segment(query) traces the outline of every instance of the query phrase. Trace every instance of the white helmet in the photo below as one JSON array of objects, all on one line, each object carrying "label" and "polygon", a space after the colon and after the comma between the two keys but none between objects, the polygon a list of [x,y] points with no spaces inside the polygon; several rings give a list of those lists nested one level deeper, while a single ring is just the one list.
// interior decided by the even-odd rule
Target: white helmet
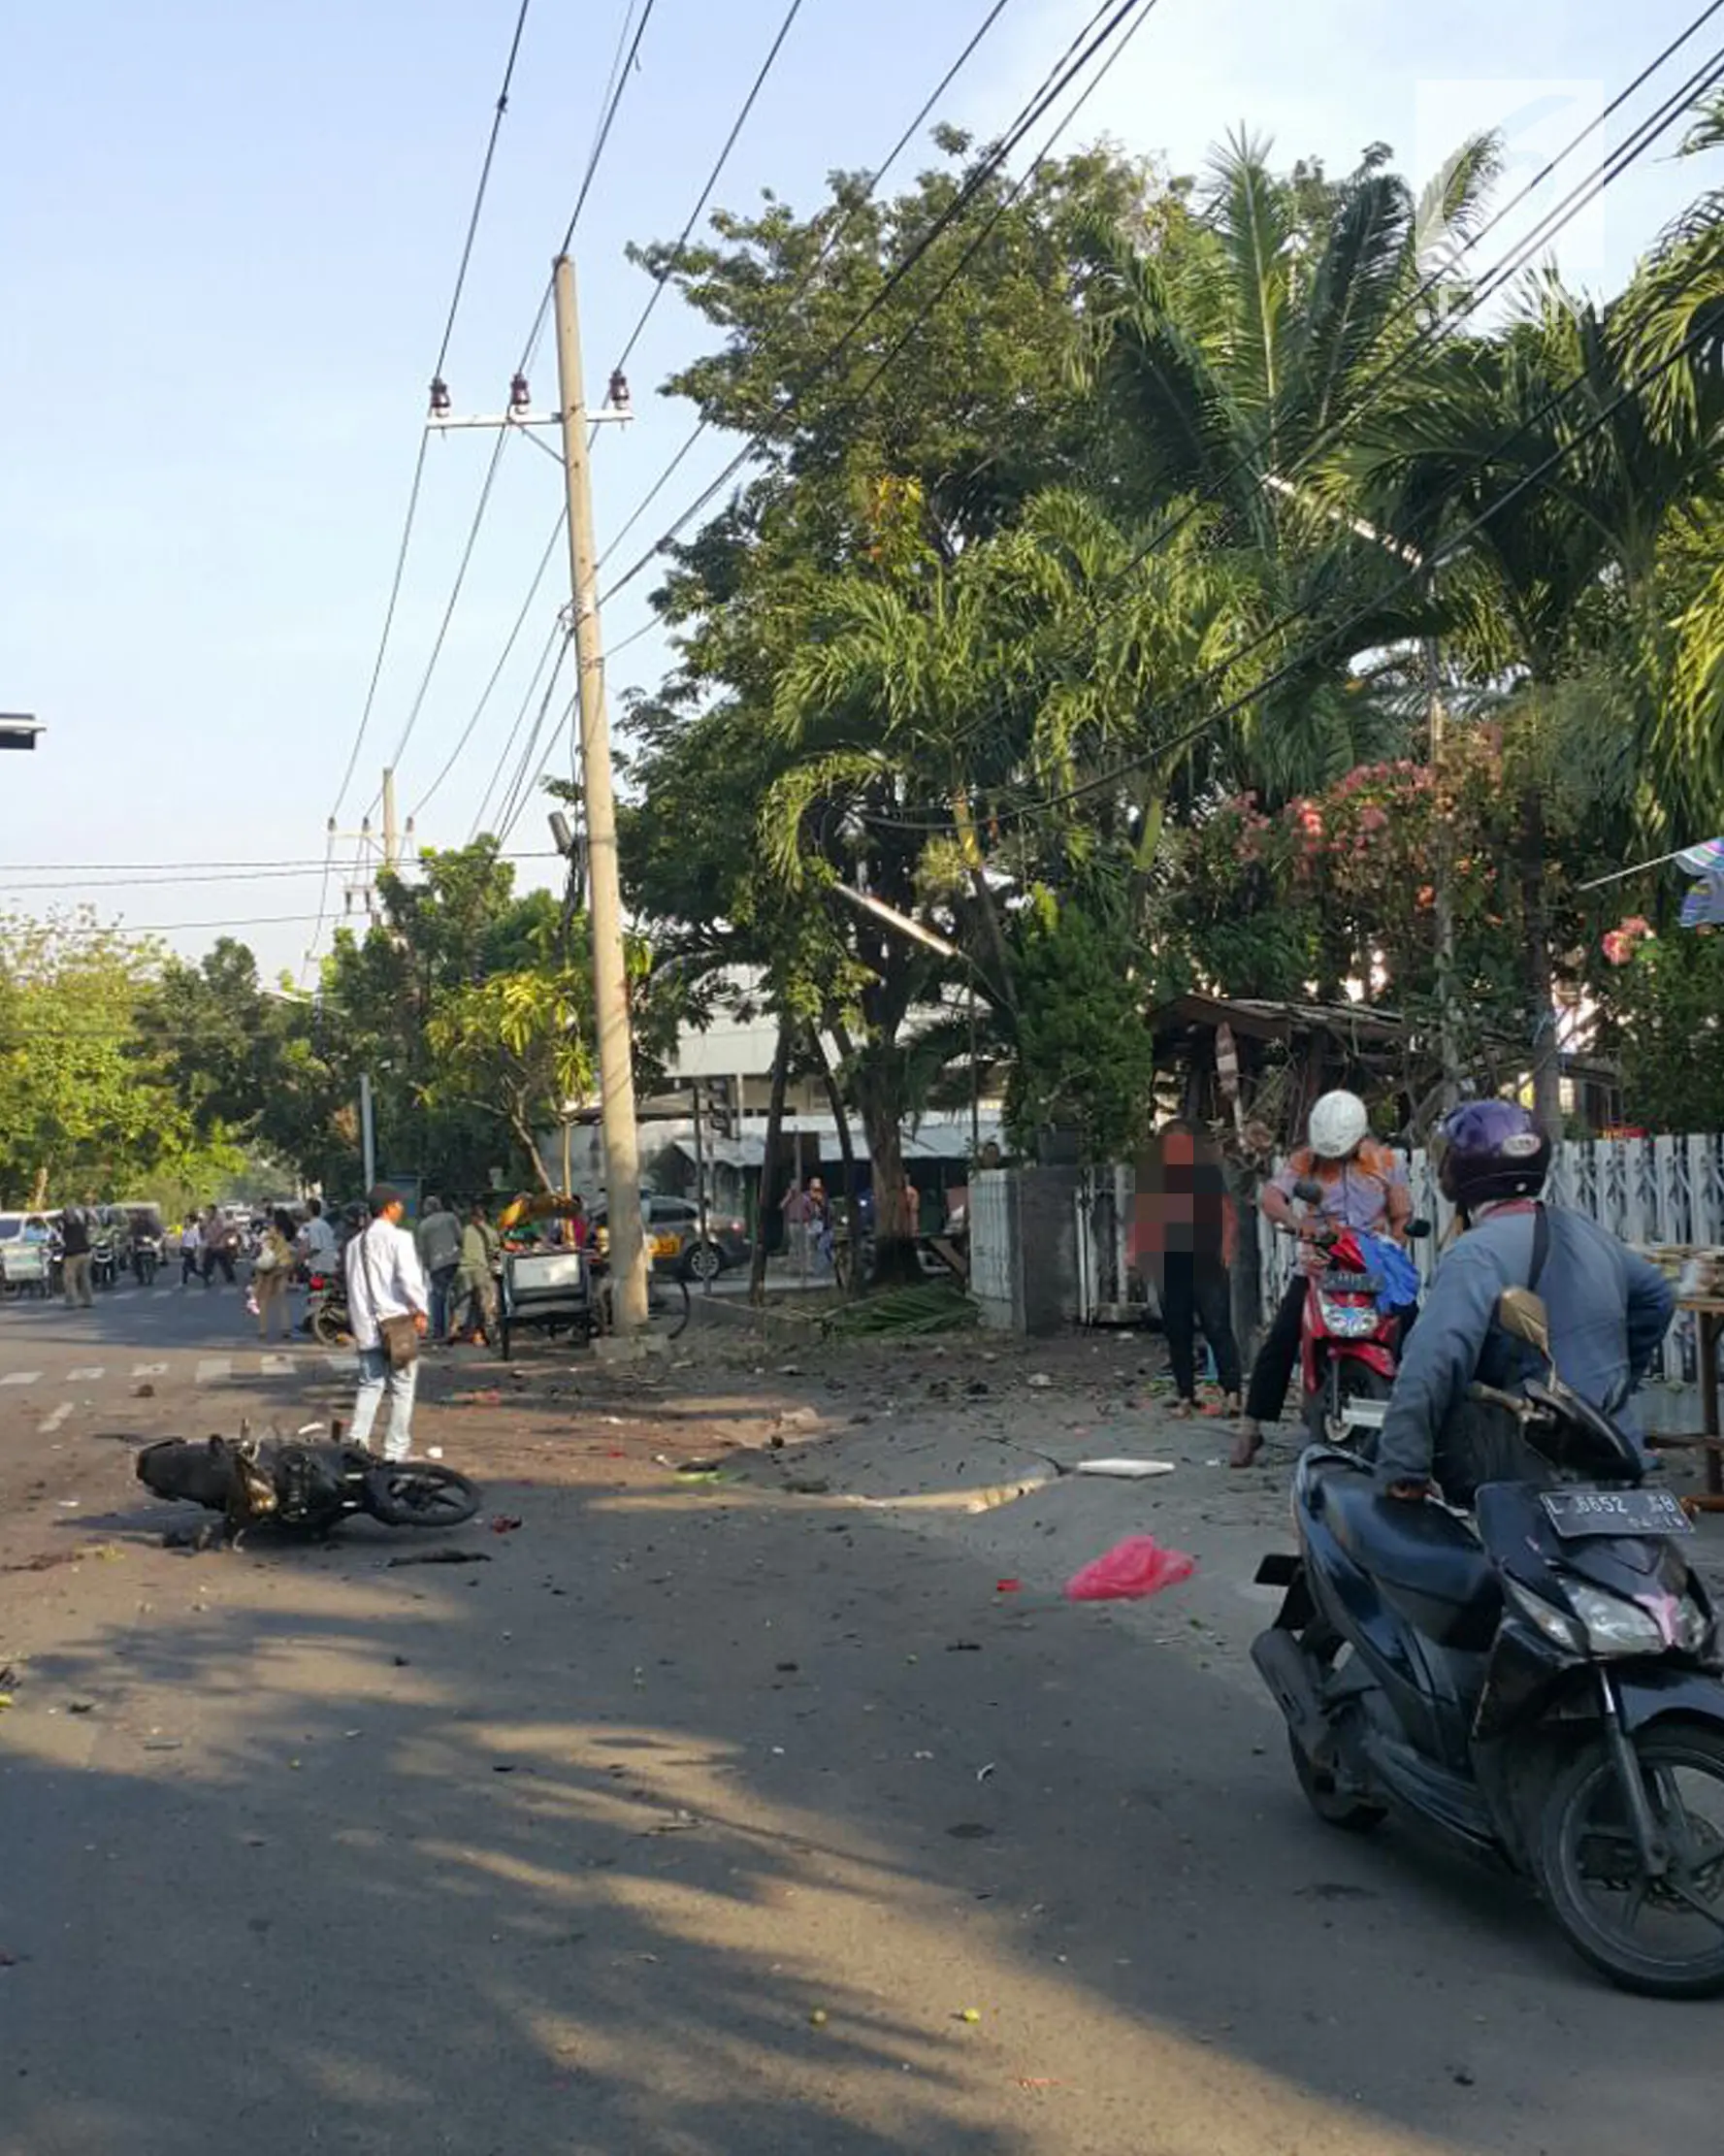
[{"label": "white helmet", "polygon": [[1343,1160],[1350,1156],[1369,1131],[1369,1117],[1364,1102],[1351,1092],[1337,1090],[1325,1094],[1315,1102],[1309,1118],[1309,1143],[1317,1156],[1331,1160]]}]

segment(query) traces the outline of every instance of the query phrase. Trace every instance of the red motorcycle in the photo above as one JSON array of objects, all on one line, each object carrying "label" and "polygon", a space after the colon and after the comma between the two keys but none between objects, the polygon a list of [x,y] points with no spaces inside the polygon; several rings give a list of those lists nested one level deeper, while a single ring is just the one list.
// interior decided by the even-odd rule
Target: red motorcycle
[{"label": "red motorcycle", "polygon": [[[1398,1365],[1398,1348],[1403,1328],[1402,1314],[1379,1308],[1383,1282],[1371,1271],[1367,1254],[1351,1229],[1323,1225],[1313,1238],[1323,1254],[1323,1267],[1308,1276],[1300,1353],[1301,1390],[1307,1430],[1312,1441],[1352,1448],[1381,1429]],[[1294,1195],[1308,1205],[1320,1203],[1322,1188],[1310,1180],[1294,1185]],[[1415,1240],[1429,1233],[1425,1222],[1414,1221],[1406,1232]]]}]

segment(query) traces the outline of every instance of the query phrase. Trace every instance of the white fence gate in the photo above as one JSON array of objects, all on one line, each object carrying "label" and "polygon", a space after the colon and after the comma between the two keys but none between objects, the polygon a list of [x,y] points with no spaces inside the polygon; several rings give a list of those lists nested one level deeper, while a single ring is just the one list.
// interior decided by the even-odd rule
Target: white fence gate
[{"label": "white fence gate", "polygon": [[[1582,1213],[1627,1243],[1724,1247],[1724,1135],[1713,1133],[1675,1137],[1564,1142],[1557,1150],[1547,1189],[1551,1199]],[[1697,1430],[1699,1421],[1696,1327],[1692,1317],[1680,1313],[1666,1340],[1641,1403],[1647,1430]],[[1422,1149],[1410,1156],[1409,1168],[1415,1214],[1432,1223],[1433,1236],[1413,1249],[1426,1280],[1451,1229],[1452,1210],[1441,1196],[1427,1154]],[[1292,1266],[1293,1245],[1286,1235],[1263,1235],[1262,1309],[1266,1320],[1285,1290]]]}]

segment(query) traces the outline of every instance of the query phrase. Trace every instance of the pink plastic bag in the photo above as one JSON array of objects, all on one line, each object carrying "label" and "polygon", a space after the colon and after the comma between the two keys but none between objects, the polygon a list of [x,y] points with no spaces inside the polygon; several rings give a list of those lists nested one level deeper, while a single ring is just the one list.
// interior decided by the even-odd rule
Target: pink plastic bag
[{"label": "pink plastic bag", "polygon": [[1127,1537],[1084,1567],[1067,1582],[1063,1591],[1066,1598],[1076,1600],[1142,1599],[1189,1579],[1195,1572],[1196,1560],[1186,1552],[1161,1548],[1152,1536]]}]

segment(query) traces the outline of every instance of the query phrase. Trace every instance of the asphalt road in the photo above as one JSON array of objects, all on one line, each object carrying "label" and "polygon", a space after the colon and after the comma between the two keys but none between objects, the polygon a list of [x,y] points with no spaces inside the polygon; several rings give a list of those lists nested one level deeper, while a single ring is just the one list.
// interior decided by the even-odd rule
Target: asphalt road
[{"label": "asphalt road", "polygon": [[[12,1708],[0,1715],[0,2150],[11,2156],[276,2156],[320,2148],[384,2156],[1606,2156],[1715,2148],[1714,2009],[1626,2001],[1590,1979],[1519,1895],[1387,1834],[1362,1844],[1318,1827],[1294,1794],[1274,1716],[1237,1662],[1252,1614],[1218,1537],[1201,1632],[1174,1598],[1126,1613],[1062,1605],[1059,1523],[1015,1507],[978,1518],[845,1510],[753,1486],[681,1481],[663,1465],[816,1391],[706,1356],[649,1390],[626,1376],[557,1379],[549,1361],[503,1397],[439,1370],[425,1434],[491,1477],[484,1520],[447,1541],[475,1563],[392,1567],[412,1539],[351,1527],[330,1548],[191,1556],[159,1549],[113,1418],[145,1435],[200,1403],[313,1403],[340,1386],[314,1350],[266,1374],[233,1299],[115,1300],[91,1319],[0,1310],[0,1376],[37,1368],[34,1386],[0,1388],[0,1483],[29,1495],[0,1522],[0,1661],[16,1661]],[[1137,1496],[1118,1486],[1080,1494],[1123,1533]]]}]

